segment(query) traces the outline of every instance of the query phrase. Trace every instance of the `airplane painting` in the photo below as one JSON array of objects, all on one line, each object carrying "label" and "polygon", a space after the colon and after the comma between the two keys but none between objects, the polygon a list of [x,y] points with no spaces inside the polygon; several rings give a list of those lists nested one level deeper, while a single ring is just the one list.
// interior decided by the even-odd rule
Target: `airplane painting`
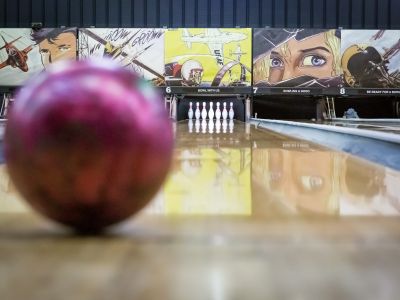
[{"label": "airplane painting", "polygon": [[60,60],[71,59],[76,60],[76,40],[77,32],[76,28],[43,28],[39,30],[33,30],[30,28],[0,28],[0,86],[13,87],[23,85],[29,78],[42,71],[50,64]]},{"label": "airplane painting", "polygon": [[247,28],[207,28],[205,29],[193,28],[187,29],[170,29],[166,32],[165,67],[166,84],[172,86],[218,86],[222,87],[233,86],[249,86],[251,82],[251,29]]},{"label": "airplane painting", "polygon": [[239,42],[246,39],[248,37],[244,33],[238,32],[224,32],[219,29],[205,29],[205,32],[196,35],[192,35],[189,33],[189,29],[183,29],[183,34],[182,39],[190,50],[192,43],[203,43],[207,45],[211,53],[215,58],[218,65],[222,66],[224,65],[223,48],[225,44],[235,42]]},{"label": "airplane painting", "polygon": [[14,47],[14,43],[20,39],[22,37],[19,37],[9,42],[7,42],[5,38],[0,34],[1,37],[4,42],[4,44],[0,49],[0,50],[5,49],[8,56],[8,58],[4,61],[0,63],[0,69],[5,68],[3,67],[9,66],[14,68],[18,68],[22,71],[24,72],[28,72],[28,67],[27,62],[28,58],[28,54],[32,49],[32,45],[30,45],[24,49],[23,50],[19,50],[15,45]]},{"label": "airplane painting", "polygon": [[236,50],[234,51],[230,51],[230,56],[236,55],[234,56],[236,56],[236,60],[239,61],[241,60],[242,55],[247,54],[246,52],[242,52],[240,45],[241,44],[238,44]]},{"label": "airplane painting", "polygon": [[79,59],[94,57],[108,57],[118,62],[123,66],[134,71],[144,78],[150,81],[157,86],[161,86],[165,85],[164,74],[164,29],[154,28],[81,28],[79,31]]}]

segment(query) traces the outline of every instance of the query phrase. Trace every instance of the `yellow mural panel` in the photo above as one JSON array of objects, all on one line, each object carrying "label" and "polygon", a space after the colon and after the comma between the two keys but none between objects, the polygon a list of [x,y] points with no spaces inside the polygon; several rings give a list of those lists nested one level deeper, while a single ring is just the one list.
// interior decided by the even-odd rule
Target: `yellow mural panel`
[{"label": "yellow mural panel", "polygon": [[252,32],[250,28],[230,28],[218,29],[214,28],[202,29],[169,29],[166,33],[165,60],[166,84],[173,86],[251,86],[251,81],[252,49]]}]

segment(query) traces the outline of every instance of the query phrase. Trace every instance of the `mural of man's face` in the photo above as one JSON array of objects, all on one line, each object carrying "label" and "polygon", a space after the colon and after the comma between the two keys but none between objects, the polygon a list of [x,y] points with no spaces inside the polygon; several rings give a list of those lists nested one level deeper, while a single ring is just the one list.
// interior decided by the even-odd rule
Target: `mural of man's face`
[{"label": "mural of man's face", "polygon": [[330,49],[326,44],[324,34],[322,33],[302,40],[290,39],[287,43],[287,47],[277,47],[272,50],[270,54],[270,70],[268,79],[271,84],[306,75],[318,78],[332,77],[334,56]]},{"label": "mural of man's face", "polygon": [[63,59],[61,60],[68,59],[75,59],[76,55],[76,36],[71,32],[66,32],[60,34],[54,39],[50,41],[46,39],[39,43],[40,51],[42,58],[42,62],[44,67],[58,60]]}]

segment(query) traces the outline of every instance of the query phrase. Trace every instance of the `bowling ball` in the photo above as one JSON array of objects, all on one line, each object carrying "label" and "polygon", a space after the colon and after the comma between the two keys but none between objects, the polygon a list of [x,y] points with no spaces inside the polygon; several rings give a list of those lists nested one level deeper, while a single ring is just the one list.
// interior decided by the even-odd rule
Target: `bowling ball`
[{"label": "bowling ball", "polygon": [[64,62],[55,65],[29,82],[17,95],[6,126],[4,141],[5,159],[11,179],[24,198],[39,212],[56,221],[72,227],[81,232],[98,232],[107,226],[123,220],[144,207],[155,195],[166,177],[171,163],[173,144],[172,125],[164,108],[162,98],[134,74],[107,60],[96,61]]}]

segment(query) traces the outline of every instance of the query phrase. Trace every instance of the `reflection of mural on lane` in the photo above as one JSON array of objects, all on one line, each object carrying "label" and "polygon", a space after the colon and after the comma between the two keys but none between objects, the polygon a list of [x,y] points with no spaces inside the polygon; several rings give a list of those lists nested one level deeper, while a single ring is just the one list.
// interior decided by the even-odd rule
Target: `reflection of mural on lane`
[{"label": "reflection of mural on lane", "polygon": [[340,210],[341,215],[350,215],[354,214],[363,215],[400,215],[400,197],[398,192],[396,192],[400,175],[399,172],[371,163],[349,155],[344,155],[340,167],[340,186],[342,196]]},{"label": "reflection of mural on lane", "polygon": [[256,86],[297,87],[336,87],[341,84],[340,53],[340,30],[291,29],[259,29],[254,29],[253,46],[253,84]]},{"label": "reflection of mural on lane", "polygon": [[341,49],[342,57],[341,61],[344,79],[346,86],[357,88],[400,88],[400,31],[396,30],[342,30],[342,40]]},{"label": "reflection of mural on lane", "polygon": [[172,29],[167,31],[166,36],[165,61],[165,69],[167,85],[176,86],[249,86],[251,83],[251,29],[220,29],[211,28],[207,29]]},{"label": "reflection of mural on lane", "polygon": [[17,86],[23,84],[25,80],[43,70],[48,64],[58,60],[69,59],[76,59],[76,28],[65,28],[61,29],[55,28],[45,28],[38,30],[34,30],[26,28],[5,28],[0,30],[0,85],[7,86]]},{"label": "reflection of mural on lane", "polygon": [[[334,176],[334,156],[331,152],[318,150],[314,151],[308,148],[308,143],[293,142],[292,146],[296,146],[305,147],[301,150],[273,148],[267,149],[258,148],[253,150],[252,174],[253,187],[257,186],[260,188],[264,186],[264,193],[267,193],[271,202],[270,205],[282,213],[313,214],[322,214],[337,215],[339,211],[339,196],[337,182],[338,178]],[[262,183],[257,182],[261,179]]]},{"label": "reflection of mural on lane", "polygon": [[252,151],[252,179],[254,212],[273,211],[282,214],[311,214],[334,215],[400,215],[400,197],[397,192],[397,183],[400,177],[400,173],[385,167],[371,163],[347,154],[331,152],[323,149],[311,149],[312,145],[302,142],[284,142],[281,147],[271,148],[258,147]]},{"label": "reflection of mural on lane", "polygon": [[5,164],[1,164],[0,167],[0,213],[9,212],[18,213],[22,212],[26,212],[30,210],[27,206],[23,200],[22,196],[18,193],[9,176],[6,168]]},{"label": "reflection of mural on lane", "polygon": [[164,85],[164,29],[146,28],[105,28],[87,29],[81,28],[79,34],[79,58],[98,57],[109,57],[117,61],[126,67],[134,71],[146,79],[152,81],[154,85],[159,86]]},{"label": "reflection of mural on lane", "polygon": [[[316,150],[317,151],[293,151],[285,153],[290,155],[290,163],[292,188],[287,191],[288,198],[297,199],[297,207],[300,212],[327,213],[336,215],[339,211],[339,199],[338,178],[335,166],[335,156],[333,152]],[[321,201],[316,201],[318,199]]]},{"label": "reflection of mural on lane", "polygon": [[166,214],[196,214],[237,215],[251,215],[251,209],[250,162],[251,164],[250,148],[221,148],[217,149],[207,148],[181,148],[176,150],[174,162],[171,173],[163,189],[164,205]]}]

